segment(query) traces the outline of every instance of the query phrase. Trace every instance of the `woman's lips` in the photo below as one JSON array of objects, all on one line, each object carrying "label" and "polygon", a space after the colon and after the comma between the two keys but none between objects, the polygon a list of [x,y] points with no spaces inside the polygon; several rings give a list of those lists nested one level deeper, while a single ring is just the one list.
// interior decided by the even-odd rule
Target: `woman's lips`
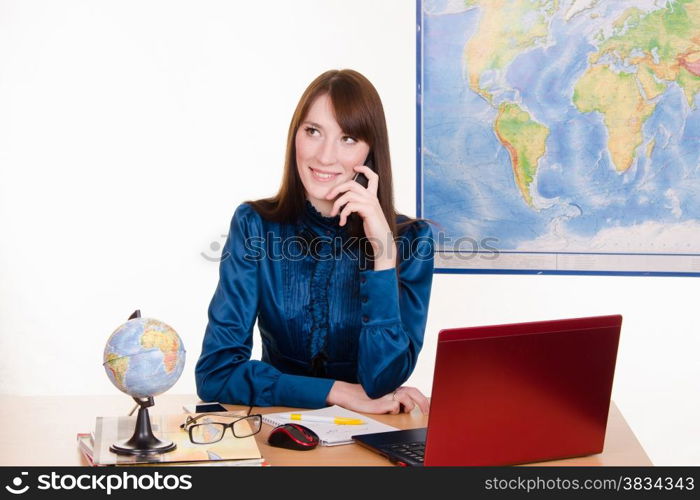
[{"label": "woman's lips", "polygon": [[331,182],[337,178],[341,174],[325,174],[314,169],[309,167],[312,173],[312,177],[317,181],[322,183]]}]

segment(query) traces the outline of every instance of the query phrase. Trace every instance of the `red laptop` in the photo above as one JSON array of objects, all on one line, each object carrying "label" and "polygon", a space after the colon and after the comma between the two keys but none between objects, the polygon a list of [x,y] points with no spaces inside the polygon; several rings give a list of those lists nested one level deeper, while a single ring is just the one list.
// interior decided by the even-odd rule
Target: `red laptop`
[{"label": "red laptop", "polygon": [[617,315],[444,330],[439,332],[428,428],[354,436],[355,441],[374,450],[402,465],[454,466],[459,465],[508,465],[595,454],[603,450],[622,316]]}]

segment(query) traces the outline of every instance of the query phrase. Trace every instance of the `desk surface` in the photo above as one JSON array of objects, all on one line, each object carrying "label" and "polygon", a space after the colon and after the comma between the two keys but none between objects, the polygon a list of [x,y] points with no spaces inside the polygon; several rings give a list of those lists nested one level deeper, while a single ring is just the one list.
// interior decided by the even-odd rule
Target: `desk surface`
[{"label": "desk surface", "polygon": [[[0,465],[87,465],[77,448],[76,434],[93,430],[96,416],[126,415],[134,405],[133,400],[123,395],[99,396],[31,397],[2,395],[0,399]],[[333,447],[319,447],[310,451],[300,452],[271,447],[265,443],[271,427],[263,424],[263,429],[256,437],[263,456],[272,465],[386,466],[391,464],[384,458],[355,444]],[[648,457],[616,406],[612,402],[608,423],[604,452],[596,455],[540,463],[532,465],[561,466],[565,465],[624,466],[652,465]],[[156,405],[149,410],[152,414],[182,412],[182,405],[196,402],[197,398],[191,395],[164,395],[155,398]],[[388,424],[403,429],[424,427],[428,420],[416,410],[410,414],[394,415],[372,415],[371,417]],[[266,413],[286,410],[279,407],[254,408],[253,412]],[[233,410],[241,407],[228,406]]]}]

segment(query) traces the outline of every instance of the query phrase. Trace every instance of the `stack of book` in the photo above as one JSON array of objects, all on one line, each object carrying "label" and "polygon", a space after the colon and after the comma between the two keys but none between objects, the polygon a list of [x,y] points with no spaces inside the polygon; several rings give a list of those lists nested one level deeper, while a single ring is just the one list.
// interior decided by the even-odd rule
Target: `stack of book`
[{"label": "stack of book", "polygon": [[[213,444],[195,444],[190,442],[188,431],[179,428],[189,414],[181,413],[168,415],[151,416],[151,424],[154,434],[161,440],[175,442],[176,448],[170,452],[152,455],[117,455],[109,450],[110,445],[130,438],[134,432],[136,417],[97,417],[95,429],[92,433],[81,433],[77,435],[78,447],[88,464],[96,466],[145,465],[193,465],[252,466],[266,465],[254,436],[239,438],[233,436],[230,429],[227,429],[223,439]],[[234,415],[229,413],[229,417]]]}]

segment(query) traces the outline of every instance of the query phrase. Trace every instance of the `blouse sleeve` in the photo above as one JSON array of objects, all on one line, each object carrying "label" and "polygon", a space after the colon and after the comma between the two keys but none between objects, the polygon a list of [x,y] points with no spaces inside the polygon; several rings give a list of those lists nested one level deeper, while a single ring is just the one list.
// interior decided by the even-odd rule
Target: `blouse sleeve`
[{"label": "blouse sleeve", "polygon": [[209,307],[207,324],[200,357],[196,365],[195,374],[198,396],[205,401],[217,401],[225,403],[264,406],[280,405],[284,406],[314,408],[325,406],[327,396],[333,380],[284,374],[268,363],[250,359],[253,340],[253,328],[258,315],[259,287],[258,277],[259,259],[255,254],[253,240],[262,237],[262,227],[259,216],[250,205],[240,205],[233,216],[228,237],[222,252],[219,282]]},{"label": "blouse sleeve", "polygon": [[358,358],[358,378],[366,393],[373,398],[380,397],[394,390],[407,380],[414,368],[422,345],[427,318],[434,263],[434,243],[429,223],[418,221],[397,241],[399,269],[398,278],[395,268],[378,271],[367,270],[360,272],[360,285],[362,320],[362,328],[360,334]]}]

